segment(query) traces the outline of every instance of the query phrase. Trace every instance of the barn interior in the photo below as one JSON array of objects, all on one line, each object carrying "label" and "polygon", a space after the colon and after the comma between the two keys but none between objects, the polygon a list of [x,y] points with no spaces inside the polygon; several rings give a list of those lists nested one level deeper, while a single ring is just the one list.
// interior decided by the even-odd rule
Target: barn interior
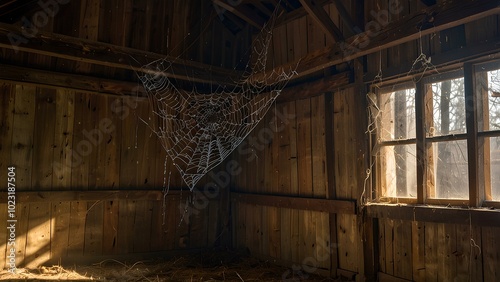
[{"label": "barn interior", "polygon": [[[112,279],[111,274],[121,273],[114,281],[280,281],[500,281],[500,92],[500,0],[199,0],[1,0],[0,5],[0,217],[0,280],[26,279],[38,273],[37,279],[75,279],[64,273],[79,274],[78,279]],[[117,271],[92,275],[91,267]]]}]

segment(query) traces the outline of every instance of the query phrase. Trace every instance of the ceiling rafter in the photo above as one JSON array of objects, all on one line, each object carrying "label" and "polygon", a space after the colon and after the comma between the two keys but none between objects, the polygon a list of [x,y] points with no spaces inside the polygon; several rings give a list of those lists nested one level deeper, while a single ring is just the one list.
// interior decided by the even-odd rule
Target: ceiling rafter
[{"label": "ceiling rafter", "polygon": [[[167,56],[151,52],[100,42],[58,34],[42,31],[35,32],[29,29],[24,29],[14,25],[0,23],[0,48],[13,49],[19,51],[65,59],[109,67],[131,70],[143,73],[151,73],[155,74],[159,71],[147,69],[142,66],[132,66],[129,62],[131,57],[139,61],[145,63],[157,60],[164,59],[172,62],[171,68],[161,73],[163,75],[172,78],[199,83],[217,83],[221,85],[234,85],[241,77],[241,72],[196,62]],[[25,38],[16,44],[10,41],[13,38]],[[23,34],[29,34],[31,38],[28,41]]]},{"label": "ceiling rafter", "polygon": [[266,21],[266,20],[257,15],[254,11],[244,4],[242,2],[238,5],[232,5],[228,3],[224,0],[213,0],[213,3],[223,9],[235,15],[251,25],[259,29],[262,29]]},{"label": "ceiling rafter", "polygon": [[[478,0],[476,1],[458,2],[438,4],[423,11],[419,11],[413,14],[405,16],[399,20],[392,22],[373,36],[370,31],[366,31],[358,35],[350,37],[344,42],[337,43],[327,47],[325,49],[310,53],[299,60],[287,63],[268,71],[253,75],[252,79],[260,79],[263,77],[270,77],[272,73],[280,73],[294,68],[298,74],[293,79],[297,79],[313,73],[321,71],[328,67],[336,65],[388,48],[393,47],[414,40],[419,39],[420,37],[477,20],[495,14],[500,14],[500,0]],[[432,17],[431,28],[418,30],[420,25],[429,24],[429,15],[436,15]],[[368,43],[361,47],[362,42]]]},{"label": "ceiling rafter", "polygon": [[313,19],[321,28],[325,33],[337,42],[344,41],[344,36],[340,30],[331,19],[329,15],[328,15],[323,7],[317,4],[311,0],[300,0],[300,2],[304,8]]},{"label": "ceiling rafter", "polygon": [[356,24],[342,3],[341,0],[333,0],[333,3],[341,18],[345,24],[346,27],[353,36],[362,32],[361,30]]}]

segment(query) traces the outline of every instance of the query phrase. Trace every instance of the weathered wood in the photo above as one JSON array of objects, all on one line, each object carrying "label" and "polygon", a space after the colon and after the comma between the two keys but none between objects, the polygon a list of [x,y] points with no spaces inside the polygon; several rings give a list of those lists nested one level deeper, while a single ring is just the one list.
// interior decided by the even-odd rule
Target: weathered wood
[{"label": "weathered wood", "polygon": [[238,5],[233,5],[225,1],[219,0],[213,0],[213,3],[221,8],[226,10],[231,13],[232,13],[246,22],[257,28],[259,31],[264,25],[266,21],[262,18],[243,3],[241,3]]},{"label": "weathered wood", "polygon": [[157,60],[165,59],[172,62],[171,69],[160,73],[171,78],[203,83],[217,83],[223,85],[233,85],[242,75],[237,71],[224,69],[219,67],[211,66],[154,53],[116,45],[51,33],[41,31],[37,32],[29,31],[29,34],[36,34],[36,35],[18,46],[11,44],[8,35],[13,34],[20,36],[27,31],[13,25],[0,23],[0,47],[10,49],[16,48],[20,51],[49,56],[81,62],[122,69],[131,70],[143,73],[157,74],[159,72],[154,69],[143,68],[143,66],[133,66],[129,63],[131,57],[145,64]]},{"label": "weathered wood", "polygon": [[312,198],[281,196],[261,194],[255,194],[235,193],[233,192],[231,196],[232,200],[243,203],[258,205],[263,205],[273,207],[287,208],[310,211],[314,211],[334,213],[345,214],[355,214],[355,204],[353,201],[345,200],[332,200]]},{"label": "weathered wood", "polygon": [[323,7],[310,0],[299,0],[302,5],[307,12],[321,29],[331,38],[338,42],[343,40],[344,36],[340,30],[331,19]]},{"label": "weathered wood", "polygon": [[32,148],[33,144],[35,113],[35,97],[36,89],[33,87],[27,87],[16,84],[15,97],[14,114],[12,128],[11,164],[11,165],[16,167],[16,188],[18,191],[31,189],[32,167],[33,152]]},{"label": "weathered wood", "polygon": [[50,231],[51,227],[50,204],[48,203],[30,203],[29,219],[24,219],[28,221],[28,227],[26,237],[26,253],[23,262],[26,268],[37,267],[42,264],[50,258]]},{"label": "weathered wood", "polygon": [[381,272],[379,272],[378,275],[378,281],[391,282],[409,282],[413,280],[409,280],[401,278],[394,276]]},{"label": "weathered wood", "polygon": [[479,175],[479,153],[478,144],[479,142],[477,133],[478,129],[477,118],[477,105],[475,81],[473,65],[467,62],[464,66],[464,84],[466,119],[467,141],[467,152],[469,188],[469,207],[476,207],[481,206],[482,202],[484,199],[484,190],[481,189],[479,183],[480,182]]},{"label": "weathered wood", "polygon": [[[290,69],[296,69],[298,75],[294,79],[325,69],[327,67],[340,64],[375,52],[407,42],[418,39],[423,36],[480,19],[500,12],[499,1],[480,0],[482,1],[472,1],[454,2],[453,4],[445,3],[431,7],[426,11],[419,11],[400,20],[390,23],[375,36],[372,36],[372,31],[368,30],[360,34],[347,39],[345,42],[338,43],[318,51],[312,52],[299,60],[275,68],[273,72],[278,74]],[[424,29],[419,31],[418,26],[425,22],[429,14],[437,14],[432,19],[432,28]],[[254,79],[259,79],[265,76],[269,76],[270,72],[253,75]]]},{"label": "weathered wood", "polygon": [[[101,190],[79,191],[76,190],[72,191],[20,191],[16,193],[17,200],[24,203],[49,202],[65,202],[86,201],[125,200],[129,199],[138,200],[142,200],[159,201],[163,200],[163,193],[159,190]],[[171,189],[167,194],[167,198],[179,198],[181,193],[180,190]],[[7,195],[0,194],[0,202],[7,202]],[[184,197],[191,193],[187,191],[184,191]]]},{"label": "weathered wood", "polygon": [[466,224],[471,224],[474,226],[500,226],[500,211],[485,208],[479,209],[456,208],[437,206],[424,206],[402,205],[371,204],[366,207],[368,216],[375,218],[385,218],[415,221],[441,223]]},{"label": "weathered wood", "polygon": [[[278,27],[282,25],[284,25],[290,22],[294,22],[303,18],[308,14],[307,10],[303,7],[300,7],[288,13],[284,13],[276,19],[276,21],[275,26]],[[315,5],[323,7],[328,3],[332,0],[319,0],[314,2],[317,4]]]}]

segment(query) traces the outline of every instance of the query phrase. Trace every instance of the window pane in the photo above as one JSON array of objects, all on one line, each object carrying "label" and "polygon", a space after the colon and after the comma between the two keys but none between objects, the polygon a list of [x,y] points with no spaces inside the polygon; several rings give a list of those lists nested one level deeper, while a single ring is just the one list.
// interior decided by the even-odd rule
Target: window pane
[{"label": "window pane", "polygon": [[416,192],[417,188],[416,179],[416,144],[411,144],[409,145],[383,146],[382,145],[380,155],[382,190],[382,195],[388,197],[411,197],[416,198],[417,194]]},{"label": "window pane", "polygon": [[500,137],[496,137],[494,138],[490,138],[490,164],[491,186],[491,192],[492,200],[496,201],[500,201]]},{"label": "window pane", "polygon": [[476,73],[476,90],[478,94],[478,121],[479,125],[478,127],[480,131],[500,130],[500,70],[495,70]]},{"label": "window pane", "polygon": [[464,83],[464,79],[461,78],[454,79],[431,84],[432,94],[432,105],[427,105],[425,110],[432,109],[433,123],[431,127],[427,131],[427,136],[439,136],[443,135],[464,133],[466,132]]},{"label": "window pane", "polygon": [[432,143],[432,153],[430,157],[434,160],[433,165],[429,165],[430,169],[429,177],[434,183],[435,189],[430,191],[429,198],[460,199],[468,199],[469,194],[468,187],[468,171],[467,148],[467,140],[461,140],[459,141],[438,142]]},{"label": "window pane", "polygon": [[500,130],[500,70],[496,70],[488,72],[488,90],[489,122],[489,130]]},{"label": "window pane", "polygon": [[382,94],[380,95],[378,119],[379,121],[379,136],[382,142],[383,141],[406,139],[415,138],[415,89],[408,89],[399,91]]}]

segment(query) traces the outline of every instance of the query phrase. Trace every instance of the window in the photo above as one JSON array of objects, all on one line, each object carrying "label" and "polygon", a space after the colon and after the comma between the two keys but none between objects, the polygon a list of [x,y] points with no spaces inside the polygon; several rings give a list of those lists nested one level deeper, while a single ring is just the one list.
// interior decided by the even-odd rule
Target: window
[{"label": "window", "polygon": [[376,171],[374,181],[377,197],[383,201],[405,201],[411,203],[452,204],[474,206],[485,204],[500,207],[500,61],[481,64],[466,63],[462,70],[426,77],[417,82],[376,89],[375,98],[370,98],[372,125],[376,125],[376,140],[373,149],[375,153]]},{"label": "window", "polygon": [[377,128],[379,129],[377,138],[379,143],[379,171],[380,185],[383,197],[393,197],[416,198],[417,183],[416,180],[416,156],[415,125],[415,89],[402,86],[402,89],[395,91],[387,90],[379,95],[378,114]]},{"label": "window", "polygon": [[427,197],[433,199],[468,199],[468,173],[466,123],[466,113],[464,87],[464,77],[448,78],[449,77],[464,75],[460,72],[430,79],[424,80],[425,102],[424,112],[425,118],[424,120],[427,146],[426,150],[427,160]]},{"label": "window", "polygon": [[480,186],[484,191],[486,201],[500,201],[500,105],[500,63],[494,62],[476,66],[475,79],[475,89],[477,104],[477,118],[479,142],[478,144],[479,150],[479,156]]}]

